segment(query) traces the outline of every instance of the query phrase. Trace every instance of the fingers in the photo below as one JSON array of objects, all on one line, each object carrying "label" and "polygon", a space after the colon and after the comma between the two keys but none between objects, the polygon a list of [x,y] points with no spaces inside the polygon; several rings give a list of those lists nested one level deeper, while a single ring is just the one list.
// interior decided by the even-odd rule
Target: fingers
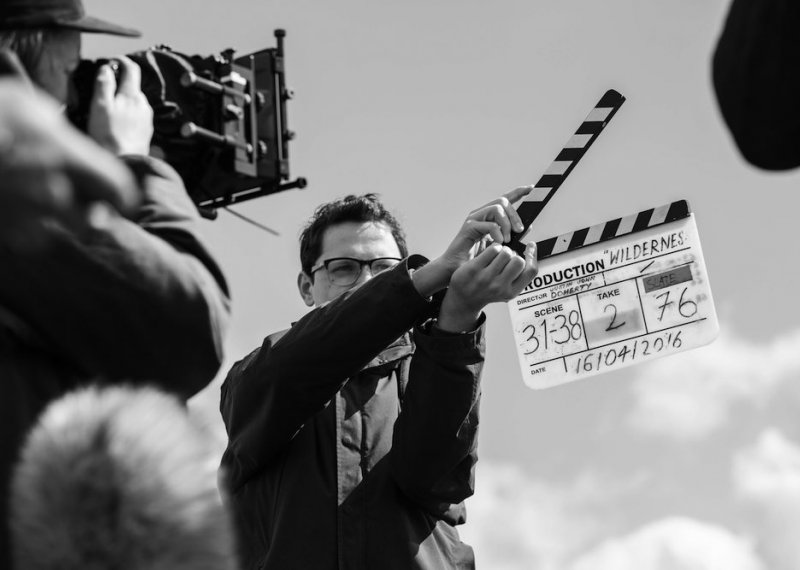
[{"label": "fingers", "polygon": [[495,243],[488,246],[476,256],[472,262],[477,269],[485,269],[493,263],[502,249],[502,246],[497,243]]},{"label": "fingers", "polygon": [[[518,256],[509,248],[498,243],[494,243],[481,252],[473,261],[473,267],[478,271],[482,272],[488,280],[493,282],[503,279],[505,273],[505,279],[508,280],[512,279],[520,273],[524,264],[523,260]],[[506,274],[513,274],[513,277],[509,278]]]},{"label": "fingers", "polygon": [[125,56],[119,56],[118,59],[121,70],[121,74],[118,92],[125,95],[133,97],[137,97],[141,90],[141,71],[139,66],[129,58]]},{"label": "fingers", "polygon": [[506,211],[510,222],[515,232],[520,233],[524,230],[524,225],[514,205],[523,197],[529,194],[533,187],[532,185],[516,188],[502,197],[507,201]]},{"label": "fingers", "polygon": [[463,227],[465,231],[464,237],[470,242],[468,247],[470,247],[482,240],[485,236],[489,236],[497,243],[503,243],[503,233],[500,225],[492,221],[484,221],[468,220]]},{"label": "fingers", "polygon": [[116,155],[134,154],[147,156],[153,134],[153,111],[145,95],[140,91],[141,72],[138,66],[129,58],[121,56],[118,60],[121,71],[118,87],[110,66],[102,66],[96,82],[96,90],[90,111],[87,127],[87,133],[102,146]]},{"label": "fingers", "polygon": [[529,185],[517,188],[471,212],[467,219],[482,220],[489,220],[493,221],[499,225],[503,237],[502,240],[496,240],[504,244],[511,240],[511,231],[519,233],[525,229],[521,219],[513,204],[532,191],[533,187]]},{"label": "fingers", "polygon": [[492,241],[489,236],[484,236],[481,240],[476,243],[473,248],[473,253],[472,257],[475,257],[479,255],[484,251],[491,245]]},{"label": "fingers", "polygon": [[[470,213],[458,233],[442,256],[437,258],[439,266],[444,267],[450,275],[465,263],[488,250],[486,242],[487,237],[493,242],[499,244],[510,242],[514,231],[518,233],[524,231],[524,226],[512,203],[518,200],[531,191],[532,185],[517,188]],[[497,250],[494,250],[493,257],[497,255]]]},{"label": "fingers", "polygon": [[513,266],[517,264],[515,259],[520,259],[510,248],[497,244],[491,248],[497,253],[488,265],[487,270],[492,274],[498,277],[502,277],[502,275],[508,268],[510,264]]},{"label": "fingers", "polygon": [[526,247],[524,260],[508,247],[495,243],[488,247],[479,255],[474,260],[477,269],[484,270],[490,277],[492,281],[503,287],[507,286],[509,290],[513,292],[512,296],[531,282],[538,272],[538,265],[536,243],[531,241]]},{"label": "fingers", "polygon": [[461,314],[475,315],[490,303],[507,301],[516,297],[535,276],[538,269],[535,244],[528,244],[524,260],[508,247],[494,242],[473,259],[465,263],[453,273],[448,291],[442,306],[442,312],[448,302],[450,317]]},{"label": "fingers", "polygon": [[[506,242],[510,239],[512,228],[512,222],[508,212],[509,204],[504,198],[500,198],[474,211],[469,215],[468,220],[483,221],[492,221],[498,228],[498,237],[493,236],[494,240],[500,243]],[[518,217],[514,211],[514,216]]]},{"label": "fingers", "polygon": [[514,204],[521,199],[529,194],[533,189],[535,185],[528,185],[524,186],[518,187],[502,196],[505,198],[512,204]]},{"label": "fingers", "polygon": [[92,105],[98,105],[107,107],[111,106],[117,91],[117,87],[116,78],[110,64],[104,64],[99,69],[95,81],[92,99]]}]

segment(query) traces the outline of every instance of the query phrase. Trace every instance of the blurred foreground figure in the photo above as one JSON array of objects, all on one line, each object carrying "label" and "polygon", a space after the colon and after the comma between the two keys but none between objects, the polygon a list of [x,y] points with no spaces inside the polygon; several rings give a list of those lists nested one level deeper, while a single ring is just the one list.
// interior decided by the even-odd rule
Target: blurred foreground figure
[{"label": "blurred foreground figure", "polygon": [[800,4],[795,0],[733,0],[713,58],[713,81],[721,112],[743,157],[753,165],[770,170],[783,170],[800,166]]},{"label": "blurred foreground figure", "polygon": [[[132,36],[139,33],[86,15],[79,0],[1,0],[0,5],[0,49],[13,53],[0,68],[19,77],[17,85],[4,83],[0,116],[0,188],[3,228],[0,232],[0,437],[0,569],[11,569],[8,529],[8,488],[11,471],[27,433],[48,403],[85,384],[152,383],[185,399],[198,392],[214,377],[221,363],[223,336],[230,308],[225,278],[200,237],[198,214],[173,168],[147,155],[153,131],[152,112],[140,88],[139,67],[122,57],[119,84],[109,66],[102,66],[95,81],[86,138],[71,128],[53,109],[66,101],[71,75],[80,58],[81,31]],[[27,81],[32,93],[21,97],[19,90]]]},{"label": "blurred foreground figure", "polygon": [[[138,204],[140,197],[133,174],[123,163],[71,127],[53,101],[43,96],[18,79],[0,79],[0,181],[0,242],[30,249],[45,246],[49,234],[48,225],[59,224],[78,232],[87,231],[90,225],[104,223],[105,206],[129,213]],[[10,56],[0,53],[0,58]]]},{"label": "blurred foreground figure", "polygon": [[216,487],[216,458],[199,429],[190,422],[187,412],[177,400],[153,389],[93,388],[71,393],[49,407],[29,436],[14,476],[11,496],[13,550],[16,567],[25,570],[234,570],[235,562],[231,528]]}]

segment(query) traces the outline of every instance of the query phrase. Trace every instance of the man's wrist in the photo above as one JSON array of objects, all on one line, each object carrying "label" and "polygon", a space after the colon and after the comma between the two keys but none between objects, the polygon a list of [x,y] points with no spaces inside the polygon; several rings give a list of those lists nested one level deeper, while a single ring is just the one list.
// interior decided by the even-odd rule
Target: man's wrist
[{"label": "man's wrist", "polygon": [[477,309],[464,307],[459,308],[457,305],[448,302],[448,297],[446,296],[442,304],[437,321],[438,328],[450,332],[467,332],[475,329],[480,317],[481,309]]},{"label": "man's wrist", "polygon": [[412,283],[422,297],[427,298],[444,289],[448,286],[452,273],[441,260],[441,258],[438,258],[416,269],[411,275]]}]

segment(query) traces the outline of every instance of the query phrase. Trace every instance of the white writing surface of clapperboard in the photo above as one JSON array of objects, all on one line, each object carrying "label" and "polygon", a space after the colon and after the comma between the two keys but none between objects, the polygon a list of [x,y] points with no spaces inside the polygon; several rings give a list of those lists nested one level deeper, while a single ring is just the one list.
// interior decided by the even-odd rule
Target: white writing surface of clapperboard
[{"label": "white writing surface of clapperboard", "polygon": [[636,364],[710,343],[718,335],[718,323],[694,217],[685,200],[538,242],[539,273],[524,291],[508,304],[521,368],[526,385],[532,388],[546,388]]}]

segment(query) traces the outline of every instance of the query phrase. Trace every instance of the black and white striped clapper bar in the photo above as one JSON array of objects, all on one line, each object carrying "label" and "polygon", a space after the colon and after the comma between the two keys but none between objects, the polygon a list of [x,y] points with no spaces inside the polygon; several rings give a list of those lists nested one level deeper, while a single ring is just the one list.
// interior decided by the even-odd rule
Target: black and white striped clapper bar
[{"label": "black and white striped clapper bar", "polygon": [[666,223],[672,222],[689,216],[689,206],[685,200],[679,200],[663,206],[642,211],[638,213],[615,219],[583,229],[567,233],[537,242],[537,257],[540,261],[549,257],[637,232]]},{"label": "black and white striped clapper bar", "polygon": [[591,146],[624,102],[626,98],[612,88],[603,95],[536,184],[531,192],[516,208],[524,226],[523,232],[513,234],[509,246],[523,256],[525,247],[521,242],[529,228],[564,181]]}]

